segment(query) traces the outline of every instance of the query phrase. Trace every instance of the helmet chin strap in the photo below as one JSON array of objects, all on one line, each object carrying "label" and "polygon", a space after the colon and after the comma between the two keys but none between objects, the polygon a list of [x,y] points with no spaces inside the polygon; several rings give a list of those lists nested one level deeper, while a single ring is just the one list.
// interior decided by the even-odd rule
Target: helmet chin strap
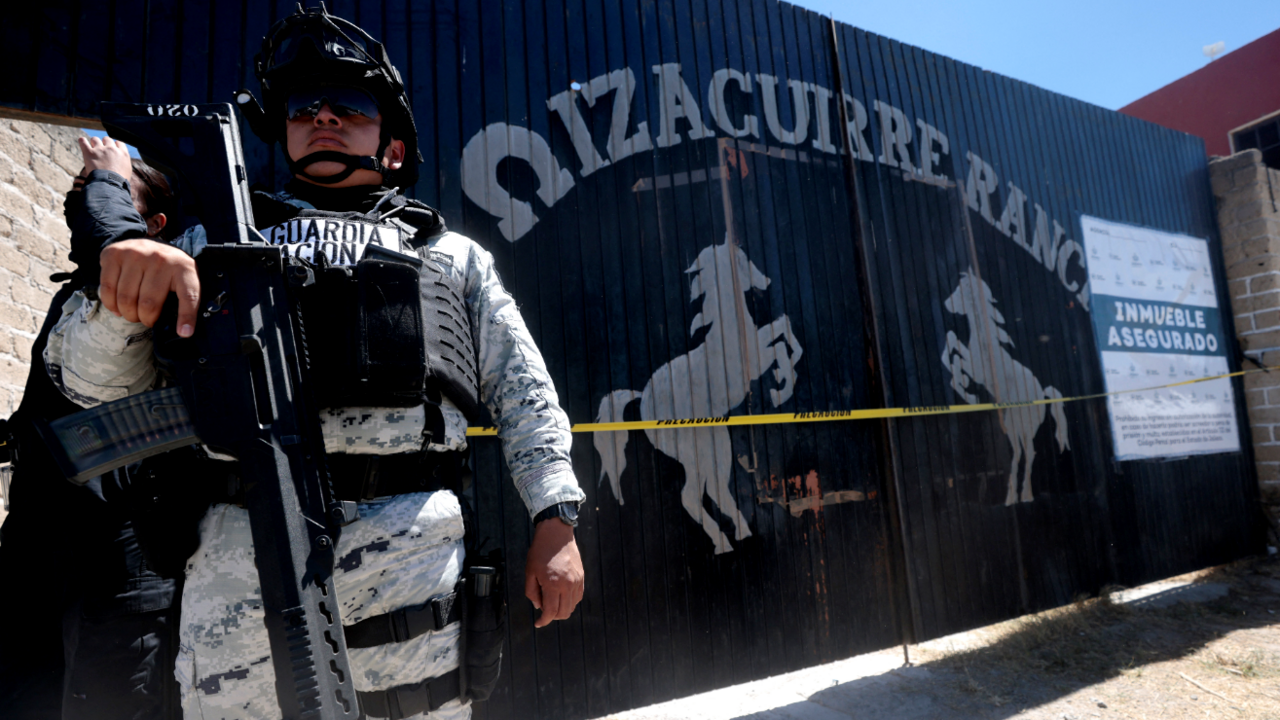
[{"label": "helmet chin strap", "polygon": [[[352,175],[356,170],[363,169],[374,171],[385,177],[388,169],[377,157],[348,155],[337,151],[328,150],[311,153],[296,161],[286,155],[290,172],[318,184],[326,185],[340,183]],[[346,166],[343,170],[333,175],[325,176],[315,176],[305,172],[306,168],[317,162],[336,162]]]}]

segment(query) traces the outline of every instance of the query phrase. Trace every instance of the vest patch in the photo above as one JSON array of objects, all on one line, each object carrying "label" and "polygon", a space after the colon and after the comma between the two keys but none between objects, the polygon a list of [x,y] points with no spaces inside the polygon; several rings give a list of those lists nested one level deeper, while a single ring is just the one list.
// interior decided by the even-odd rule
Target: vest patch
[{"label": "vest patch", "polygon": [[404,252],[403,233],[398,227],[354,220],[322,217],[300,217],[260,230],[267,242],[282,247],[286,257],[295,257],[314,262],[318,254],[324,255],[331,264],[344,266],[355,265],[361,258],[367,246],[373,243],[397,252]]},{"label": "vest patch", "polygon": [[444,266],[445,267],[452,268],[454,264],[453,256],[443,252],[432,250],[429,254],[430,259]]}]

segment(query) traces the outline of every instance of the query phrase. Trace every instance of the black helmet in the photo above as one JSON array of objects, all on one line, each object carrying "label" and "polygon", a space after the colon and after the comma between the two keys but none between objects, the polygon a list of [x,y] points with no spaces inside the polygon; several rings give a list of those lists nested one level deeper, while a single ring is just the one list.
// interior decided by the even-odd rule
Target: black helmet
[{"label": "black helmet", "polygon": [[[304,9],[300,3],[295,13],[276,22],[263,39],[261,51],[255,58],[255,73],[262,87],[264,109],[256,118],[250,113],[251,128],[267,143],[282,142],[286,104],[293,91],[319,86],[352,86],[368,92],[377,103],[383,118],[381,142],[376,157],[359,157],[325,150],[296,159],[286,156],[292,173],[305,175],[304,168],[319,160],[339,161],[347,165],[346,171],[327,178],[306,177],[323,184],[340,182],[357,169],[370,169],[380,172],[388,184],[404,188],[416,184],[421,157],[410,104],[400,74],[390,61],[383,45],[352,23],[328,13],[323,4],[317,9]],[[400,169],[391,171],[382,166],[381,157],[392,137],[405,142],[405,161]],[[236,101],[246,110],[252,95],[241,90]]]}]

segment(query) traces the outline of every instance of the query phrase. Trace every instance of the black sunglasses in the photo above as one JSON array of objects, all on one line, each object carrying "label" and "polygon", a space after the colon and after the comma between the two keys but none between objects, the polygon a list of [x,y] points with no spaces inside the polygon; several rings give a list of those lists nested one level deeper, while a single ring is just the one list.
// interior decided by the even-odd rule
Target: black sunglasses
[{"label": "black sunglasses", "polygon": [[288,120],[312,119],[317,116],[323,106],[328,105],[333,114],[339,117],[358,115],[374,120],[379,114],[379,106],[375,99],[368,93],[357,88],[331,87],[320,87],[295,92],[290,94],[286,102],[286,116]]}]

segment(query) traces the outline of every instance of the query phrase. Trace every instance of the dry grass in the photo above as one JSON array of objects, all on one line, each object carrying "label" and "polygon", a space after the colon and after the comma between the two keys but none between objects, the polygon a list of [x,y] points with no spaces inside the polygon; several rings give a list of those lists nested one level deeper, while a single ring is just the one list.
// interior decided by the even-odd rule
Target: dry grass
[{"label": "dry grass", "polygon": [[912,657],[950,677],[955,690],[997,709],[994,716],[1005,717],[1012,707],[1054,707],[1076,693],[1105,696],[1111,709],[1162,720],[1214,716],[1275,720],[1280,717],[1280,560],[1252,559],[1197,574],[1194,581],[1226,583],[1230,594],[1220,600],[1155,609],[1136,609],[1112,602],[1108,590],[1095,598],[1082,598],[1071,605],[977,630],[949,643],[930,643],[913,648]]},{"label": "dry grass", "polygon": [[1259,679],[1280,677],[1280,658],[1270,656],[1257,648],[1231,648],[1224,649],[1207,649],[1200,661],[1205,670],[1214,670],[1248,679]]},{"label": "dry grass", "polygon": [[1138,659],[1129,640],[1125,622],[1133,617],[1135,610],[1113,603],[1105,592],[1101,597],[1079,600],[1071,605],[988,627],[975,632],[986,645],[980,647],[956,651],[934,651],[935,660],[929,664],[942,668],[959,669],[978,666],[988,670],[1018,674],[1031,672],[1090,679],[1100,670],[1132,666]]}]

